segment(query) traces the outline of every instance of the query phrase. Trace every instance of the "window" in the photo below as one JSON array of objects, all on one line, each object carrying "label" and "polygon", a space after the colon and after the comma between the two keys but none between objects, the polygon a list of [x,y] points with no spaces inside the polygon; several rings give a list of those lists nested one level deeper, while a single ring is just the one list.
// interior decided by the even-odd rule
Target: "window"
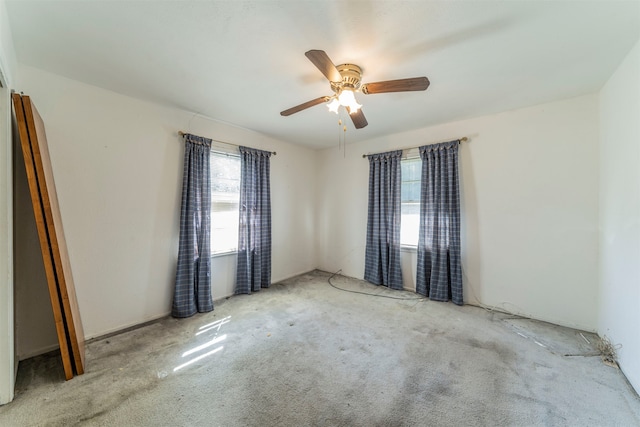
[{"label": "window", "polygon": [[419,157],[417,158],[405,159],[401,160],[401,172],[402,176],[401,191],[401,245],[413,246],[417,246],[419,234],[420,203],[421,177],[422,162]]},{"label": "window", "polygon": [[236,155],[212,152],[210,161],[211,176],[211,255],[233,252],[237,250],[238,236],[239,204],[240,179],[241,175],[241,164],[240,157]]}]

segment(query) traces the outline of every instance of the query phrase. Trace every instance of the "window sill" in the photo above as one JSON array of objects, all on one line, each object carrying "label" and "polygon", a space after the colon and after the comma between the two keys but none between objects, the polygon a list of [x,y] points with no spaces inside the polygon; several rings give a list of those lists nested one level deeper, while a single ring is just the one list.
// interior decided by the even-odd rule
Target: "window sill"
[{"label": "window sill", "polygon": [[411,245],[401,245],[401,252],[407,252],[416,253],[417,251],[417,246]]},{"label": "window sill", "polygon": [[225,257],[226,256],[235,255],[237,254],[237,250],[232,250],[225,252],[213,253],[211,254],[211,258]]}]

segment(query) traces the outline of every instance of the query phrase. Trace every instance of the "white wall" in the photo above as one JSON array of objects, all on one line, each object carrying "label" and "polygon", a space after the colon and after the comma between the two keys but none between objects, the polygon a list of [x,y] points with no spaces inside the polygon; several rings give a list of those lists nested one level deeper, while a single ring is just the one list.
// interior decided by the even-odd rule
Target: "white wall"
[{"label": "white wall", "polygon": [[640,391],[640,42],[638,42],[600,92],[600,279],[598,332],[601,336],[605,335],[615,344],[621,344],[618,353],[621,368],[636,390]]},{"label": "white wall", "polygon": [[[460,165],[462,216],[462,254],[465,302],[480,303],[562,325],[595,331],[597,323],[598,231],[598,170],[598,108],[595,94],[523,109],[446,124],[348,145],[345,158],[336,147],[319,152],[318,182],[323,183],[318,192],[318,252],[319,268],[329,271],[341,269],[345,275],[363,278],[367,210],[368,162],[361,154],[440,142],[467,136],[471,141],[460,145]],[[415,257],[412,253],[402,252],[406,287],[414,287]]]},{"label": "white wall", "polygon": [[0,0],[0,84],[4,87],[0,88],[0,404],[8,403],[13,399],[15,375],[17,365],[14,361],[14,310],[13,287],[13,240],[12,171],[11,115],[10,98],[10,89],[14,83],[13,79],[16,61],[10,29],[7,17],[5,0]]},{"label": "white wall", "polygon": [[[187,112],[158,106],[57,76],[31,67],[20,66],[19,89],[31,97],[45,122],[56,186],[85,336],[91,338],[166,315],[170,312],[178,241],[179,204],[182,179],[183,143],[176,133],[181,130],[225,141],[279,152],[272,160],[273,282],[316,268],[314,227],[315,151],[274,140],[256,133],[202,118]],[[232,294],[235,256],[214,258],[212,280],[214,299]],[[55,339],[55,335],[47,342],[29,343],[29,348],[20,347],[26,354],[31,354],[49,346]],[[30,325],[20,325],[20,331],[36,328],[41,320],[33,316]],[[21,344],[24,337],[18,335],[17,339]]]},{"label": "white wall", "polygon": [[2,67],[2,72],[6,81],[2,82],[8,84],[8,87],[11,87],[15,81],[15,76],[17,65],[16,53],[14,49],[11,28],[8,19],[5,0],[0,0],[0,64]]}]

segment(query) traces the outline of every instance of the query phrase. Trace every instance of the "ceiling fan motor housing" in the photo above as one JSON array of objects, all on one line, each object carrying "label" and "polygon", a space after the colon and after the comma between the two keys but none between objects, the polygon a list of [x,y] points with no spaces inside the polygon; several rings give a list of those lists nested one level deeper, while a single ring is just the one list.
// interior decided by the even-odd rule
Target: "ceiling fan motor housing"
[{"label": "ceiling fan motor housing", "polygon": [[331,86],[332,90],[338,94],[342,91],[343,88],[349,88],[355,91],[360,87],[362,76],[362,69],[358,66],[354,64],[341,64],[336,66],[337,69],[342,77],[342,81],[338,82],[331,82]]}]

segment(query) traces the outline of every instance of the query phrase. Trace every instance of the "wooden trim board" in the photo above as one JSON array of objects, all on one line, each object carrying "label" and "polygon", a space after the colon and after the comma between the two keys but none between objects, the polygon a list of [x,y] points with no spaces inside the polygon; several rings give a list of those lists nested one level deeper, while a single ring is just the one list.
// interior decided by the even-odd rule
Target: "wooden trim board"
[{"label": "wooden trim board", "polygon": [[[83,331],[61,218],[49,154],[44,124],[37,110],[28,96],[13,94],[13,100],[21,143],[41,247],[58,336],[65,374],[67,380],[73,377],[73,368],[78,375],[83,374],[85,353]],[[64,326],[60,331],[60,322]]]}]

